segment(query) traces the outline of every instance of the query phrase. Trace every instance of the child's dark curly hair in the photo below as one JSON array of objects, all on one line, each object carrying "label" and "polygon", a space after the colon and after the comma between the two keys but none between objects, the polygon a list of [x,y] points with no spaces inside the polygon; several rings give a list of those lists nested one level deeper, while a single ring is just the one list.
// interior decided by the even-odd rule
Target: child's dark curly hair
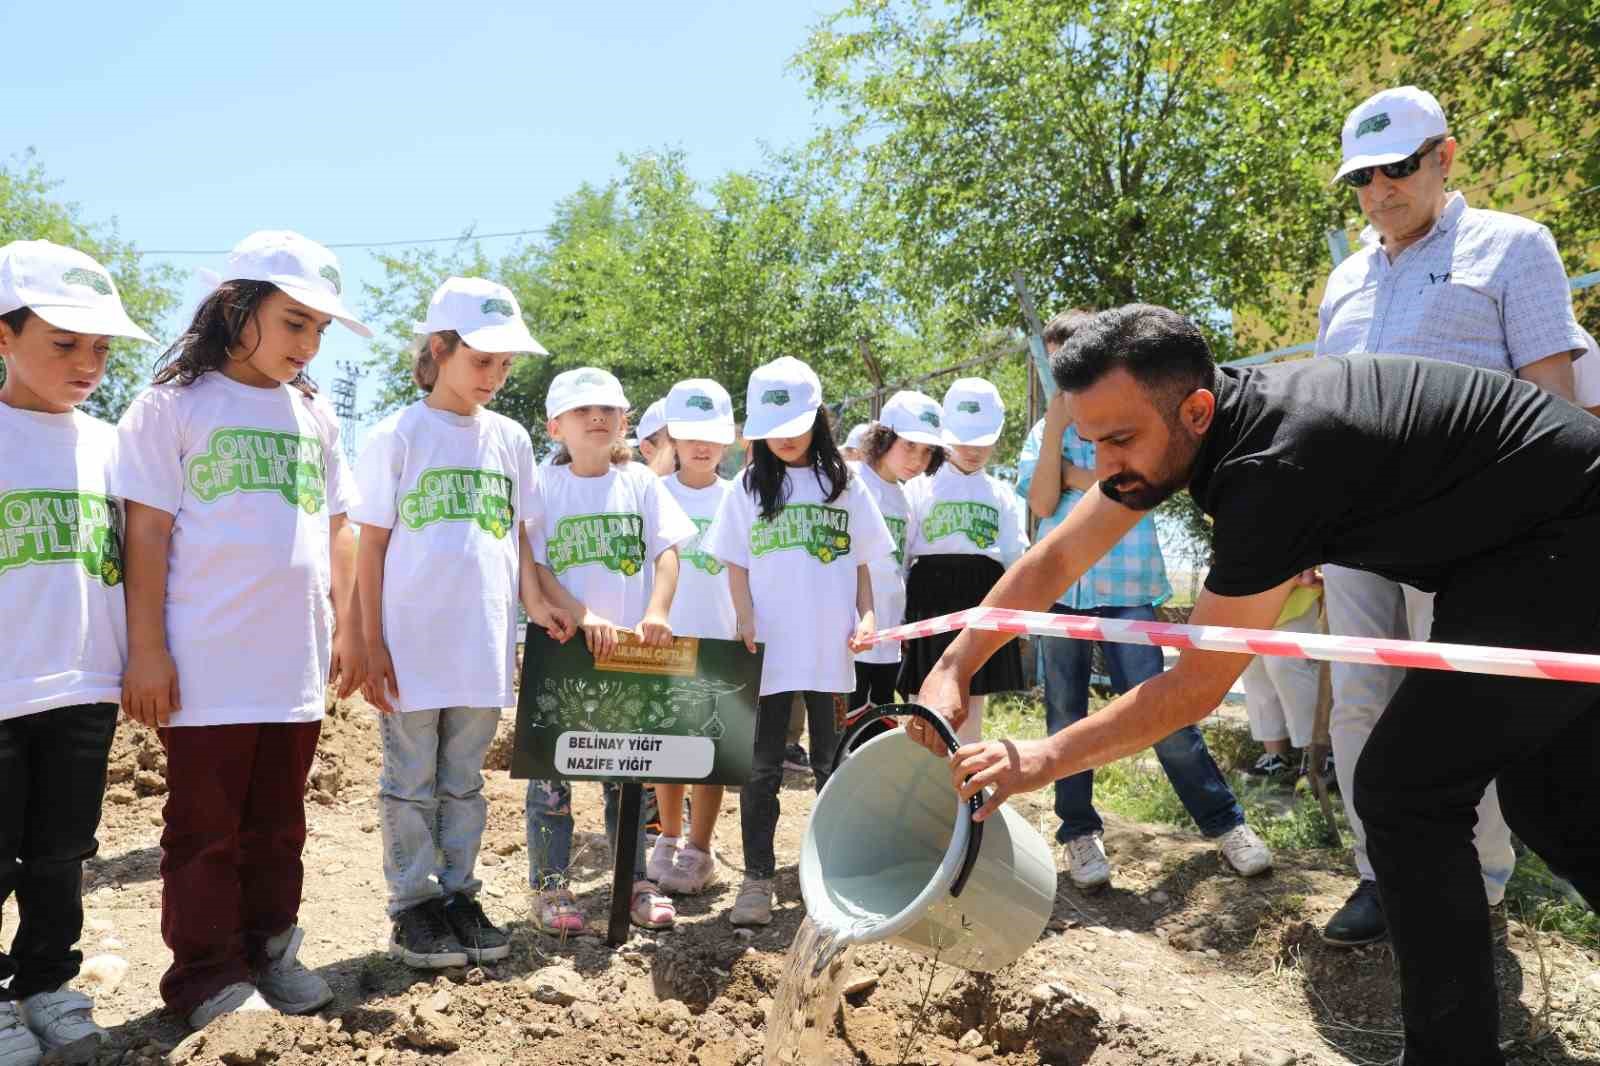
[{"label": "child's dark curly hair", "polygon": [[[154,380],[155,384],[176,383],[183,386],[191,385],[206,373],[220,370],[230,358],[230,351],[239,346],[245,328],[257,314],[262,300],[277,288],[270,282],[251,280],[232,280],[224,282],[200,303],[189,326],[160,358]],[[302,372],[289,383],[309,397],[316,393],[316,384]]]}]

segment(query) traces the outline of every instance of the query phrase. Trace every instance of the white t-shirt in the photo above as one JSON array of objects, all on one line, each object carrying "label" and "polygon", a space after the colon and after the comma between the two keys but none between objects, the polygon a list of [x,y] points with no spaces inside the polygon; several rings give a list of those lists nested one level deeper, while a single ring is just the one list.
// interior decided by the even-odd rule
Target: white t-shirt
[{"label": "white t-shirt", "polygon": [[1586,408],[1600,406],[1600,348],[1596,344],[1595,339],[1586,333],[1586,352],[1573,363],[1575,384],[1575,401],[1578,406]]},{"label": "white t-shirt", "polygon": [[823,486],[813,471],[786,472],[791,491],[784,509],[771,521],[759,518],[757,497],[740,482],[728,496],[703,540],[703,549],[726,563],[747,568],[754,609],[757,639],[766,644],[760,695],[792,691],[851,692],[855,687],[853,660],[847,644],[856,624],[856,567],[892,557],[895,546],[888,528],[861,479],[851,475],[843,492],[831,503],[825,503]]},{"label": "white t-shirt", "polygon": [[720,478],[704,489],[688,488],[675,472],[661,481],[697,528],[695,536],[681,548],[679,578],[669,621],[674,633],[680,635],[732,640],[737,637],[737,621],[725,565],[702,550],[701,542],[724,498],[734,490],[734,482]]},{"label": "white t-shirt", "polygon": [[641,463],[627,463],[596,477],[578,477],[568,464],[541,469],[542,520],[530,532],[536,559],[551,570],[565,589],[590,611],[620,627],[636,627],[648,607],[653,581],[655,560],[665,549],[686,543],[696,535],[696,527],[653,472]]},{"label": "white t-shirt", "polygon": [[135,399],[120,422],[118,463],[114,483],[123,497],[174,515],[166,594],[167,641],[178,670],[181,707],[168,724],[177,727],[254,723],[310,722],[323,718],[332,633],[329,517],[347,512],[355,501],[355,486],[340,448],[337,421],[326,405],[290,386],[255,388],[210,371],[190,386],[156,385]]},{"label": "white t-shirt", "polygon": [[981,554],[1009,566],[1027,550],[1028,541],[1013,487],[981,471],[968,475],[947,460],[932,477],[922,477],[908,484],[906,493],[911,516],[906,553],[908,562],[920,556],[939,554]]},{"label": "white t-shirt", "polygon": [[[883,517],[894,543],[893,554],[869,564],[874,600],[874,611],[877,629],[886,629],[904,622],[906,598],[906,550],[909,514],[908,502],[902,485],[882,479],[868,463],[849,463],[861,480]],[[886,641],[856,655],[855,661],[884,664],[898,663],[901,658],[901,647],[898,641]]]},{"label": "white t-shirt", "polygon": [[0,721],[78,704],[118,703],[127,647],[123,589],[122,518],[120,503],[108,493],[117,437],[114,427],[76,410],[62,414],[25,411],[0,403],[0,556],[0,597],[10,616],[0,648]]},{"label": "white t-shirt", "polygon": [[513,705],[519,568],[519,523],[535,521],[541,508],[532,442],[527,431],[513,420],[487,410],[470,417],[436,409],[420,401],[384,419],[369,431],[355,469],[361,500],[351,511],[352,521],[392,530],[385,557],[382,596],[383,635],[395,668],[401,712],[460,707],[504,707]]}]

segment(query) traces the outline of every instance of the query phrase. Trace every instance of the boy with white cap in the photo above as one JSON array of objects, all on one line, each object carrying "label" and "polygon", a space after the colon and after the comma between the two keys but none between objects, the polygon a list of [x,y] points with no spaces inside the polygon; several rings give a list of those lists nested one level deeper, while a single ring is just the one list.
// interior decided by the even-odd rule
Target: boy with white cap
[{"label": "boy with white cap", "polygon": [[371,333],[342,302],[342,276],[332,251],[297,234],[264,230],[242,240],[229,256],[223,277],[161,362],[152,387],[133,401],[118,427],[118,488],[126,501],[129,657],[122,704],[129,717],[157,730],[167,756],[168,796],[162,840],[162,933],[174,957],[160,987],[168,1007],[198,1029],[221,1014],[242,1010],[315,1011],[332,999],[331,987],[296,958],[305,933],[297,925],[303,883],[304,793],[331,682],[344,698],[364,681],[365,643],[354,601],[356,536],[346,517],[356,492],[339,443],[339,424],[306,375],[325,329],[336,319],[363,337]]},{"label": "boy with white cap", "polygon": [[[735,435],[731,397],[719,383],[709,379],[691,379],[676,383],[662,403],[666,446],[676,457],[677,470],[662,477],[662,484],[694,523],[697,535],[680,548],[680,576],[669,619],[674,634],[722,640],[737,639],[737,623],[726,567],[702,549],[701,540],[735,483],[718,476],[718,468]],[[719,785],[693,786],[689,832],[684,838],[683,785],[656,785],[661,830],[648,861],[648,874],[666,893],[698,894],[716,882],[717,871],[711,841],[725,790]]]},{"label": "boy with white cap", "polygon": [[116,430],[76,409],[101,382],[113,337],[153,340],[125,314],[109,271],[80,251],[43,241],[17,241],[0,248],[0,357],[6,370],[0,400],[0,596],[7,605],[28,605],[33,621],[11,625],[0,649],[0,905],[16,893],[21,924],[8,950],[0,950],[0,1024],[0,1064],[31,1066],[49,1052],[77,1062],[92,1056],[106,1034],[92,1020],[90,999],[65,987],[78,973],[82,955],[73,948],[82,931],[82,862],[96,851],[108,753],[115,728],[127,644],[122,582],[122,524],[112,466]]},{"label": "boy with white cap", "polygon": [[517,594],[531,619],[560,640],[573,634],[572,618],[545,603],[526,530],[539,516],[538,476],[530,434],[519,423],[483,408],[505,383],[517,354],[547,354],[529,333],[511,290],[486,279],[450,277],[434,291],[415,351],[413,378],[426,397],[379,422],[368,434],[356,470],[361,498],[351,515],[361,526],[358,572],[368,656],[367,699],[380,710],[384,763],[379,796],[391,933],[388,954],[415,968],[434,969],[496,961],[510,954],[510,939],[489,921],[477,899],[481,884],[473,872],[487,815],[481,769],[504,707],[514,705]]},{"label": "boy with white cap", "polygon": [[[1447,188],[1457,148],[1438,100],[1421,88],[1406,86],[1378,92],[1353,109],[1343,125],[1343,161],[1334,178],[1352,187],[1369,224],[1362,234],[1362,247],[1333,269],[1319,311],[1318,355],[1406,354],[1494,370],[1531,381],[1566,400],[1574,397],[1574,365],[1585,339],[1573,315],[1569,286],[1554,240],[1546,227],[1515,215],[1469,207],[1462,193]],[[1335,662],[1330,730],[1335,767],[1352,830],[1360,884],[1324,929],[1324,940],[1337,945],[1362,945],[1384,936],[1387,930],[1362,817],[1354,806],[1354,779],[1360,756],[1401,679],[1398,670]],[[1337,635],[1427,640],[1432,628],[1433,595],[1369,572],[1332,564],[1324,569],[1329,627]],[[1515,862],[1508,828],[1492,783],[1479,803],[1475,844],[1490,905],[1501,903]]]}]

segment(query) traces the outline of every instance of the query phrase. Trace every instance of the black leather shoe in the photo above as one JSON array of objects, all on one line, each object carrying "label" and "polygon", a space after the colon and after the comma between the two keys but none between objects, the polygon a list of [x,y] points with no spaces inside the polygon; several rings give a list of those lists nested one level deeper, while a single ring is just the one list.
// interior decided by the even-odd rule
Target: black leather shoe
[{"label": "black leather shoe", "polygon": [[1363,945],[1382,939],[1387,933],[1387,925],[1376,881],[1363,879],[1343,906],[1329,921],[1322,932],[1322,939],[1329,944],[1347,947]]}]

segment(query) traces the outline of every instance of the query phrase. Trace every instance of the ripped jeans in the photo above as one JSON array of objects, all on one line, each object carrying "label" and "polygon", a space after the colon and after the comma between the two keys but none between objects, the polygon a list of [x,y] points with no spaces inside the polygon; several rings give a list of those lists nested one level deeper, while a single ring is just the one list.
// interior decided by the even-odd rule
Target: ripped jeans
[{"label": "ripped jeans", "polygon": [[[529,855],[529,884],[536,891],[547,891],[566,887],[574,828],[572,812],[572,782],[563,780],[536,780],[529,780],[525,803],[526,825]],[[609,849],[615,855],[621,786],[610,781],[602,784],[604,799],[604,819]],[[646,866],[644,832],[635,830],[634,874],[636,879],[644,879]]]}]

